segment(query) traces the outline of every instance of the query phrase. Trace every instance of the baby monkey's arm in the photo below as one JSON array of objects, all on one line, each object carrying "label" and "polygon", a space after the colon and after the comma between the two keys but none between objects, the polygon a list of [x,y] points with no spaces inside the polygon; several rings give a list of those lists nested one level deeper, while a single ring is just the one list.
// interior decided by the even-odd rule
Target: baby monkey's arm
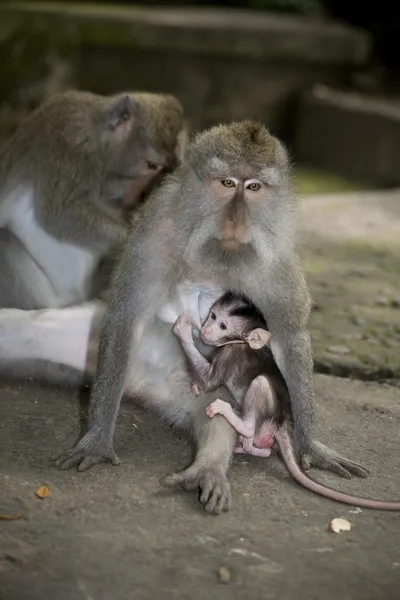
[{"label": "baby monkey's arm", "polygon": [[202,388],[206,391],[210,391],[218,387],[223,384],[223,376],[215,366],[214,362],[210,363],[199,351],[196,347],[192,336],[193,327],[192,323],[188,320],[187,316],[183,313],[177,320],[173,328],[174,334],[180,339],[182,346],[191,365],[200,381]]}]

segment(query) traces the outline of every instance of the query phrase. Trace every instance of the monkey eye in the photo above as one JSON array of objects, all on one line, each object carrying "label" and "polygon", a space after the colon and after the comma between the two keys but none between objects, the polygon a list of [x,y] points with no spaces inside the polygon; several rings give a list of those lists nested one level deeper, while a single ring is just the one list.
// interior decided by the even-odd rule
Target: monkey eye
[{"label": "monkey eye", "polygon": [[248,189],[252,191],[256,191],[260,190],[262,184],[254,182],[248,185],[247,188]]},{"label": "monkey eye", "polygon": [[224,187],[230,188],[235,187],[235,182],[233,180],[229,179],[224,179],[220,181]]},{"label": "monkey eye", "polygon": [[227,329],[227,325],[224,323],[222,323],[221,322],[220,327],[222,330],[226,330]]},{"label": "monkey eye", "polygon": [[212,312],[210,316],[212,320],[216,321],[214,320],[216,320],[216,316],[214,312]]}]

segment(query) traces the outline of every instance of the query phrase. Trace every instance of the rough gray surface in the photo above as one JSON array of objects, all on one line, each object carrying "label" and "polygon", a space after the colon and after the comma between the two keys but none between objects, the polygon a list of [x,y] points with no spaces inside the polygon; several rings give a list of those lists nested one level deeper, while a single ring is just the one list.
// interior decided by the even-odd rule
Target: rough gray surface
[{"label": "rough gray surface", "polygon": [[[73,471],[64,473],[49,466],[49,455],[73,443],[80,429],[79,395],[34,387],[0,383],[0,511],[20,500],[28,507],[28,517],[15,521],[0,521],[0,600],[112,600],[168,598],[175,599],[278,599],[303,598],[312,599],[390,600],[398,598],[400,579],[400,514],[356,510],[312,495],[292,482],[276,457],[267,460],[236,457],[230,472],[235,505],[229,514],[211,518],[200,510],[193,494],[161,488],[158,478],[185,465],[190,457],[190,445],[151,415],[125,402],[117,427],[117,449],[123,462],[119,468],[104,465],[82,474]],[[400,497],[399,443],[400,410],[398,389],[318,375],[316,381],[321,439],[372,469],[368,480],[344,480],[317,471],[313,476],[339,489],[378,498],[393,499]],[[351,520],[352,530],[337,535],[327,531],[330,520],[340,515]],[[44,483],[50,487],[50,497],[39,501],[34,491]],[[226,567],[232,576],[228,585],[218,582],[218,568]]]},{"label": "rough gray surface", "polygon": [[352,92],[335,90],[318,84],[310,91],[304,94],[300,103],[295,131],[294,149],[298,160],[348,177],[359,178],[374,182],[379,185],[400,185],[400,103],[398,97],[388,99]]},{"label": "rough gray surface", "polygon": [[354,67],[365,62],[370,50],[368,35],[333,21],[250,11],[201,7],[197,8],[125,6],[40,2],[15,2],[4,4],[0,3],[0,77],[2,81],[0,104],[0,135],[8,136],[15,126],[20,113],[29,111],[45,97],[49,88],[77,87],[104,94],[129,89],[169,92],[178,96],[184,106],[192,129],[197,130],[222,121],[250,118],[260,119],[286,140],[290,141],[294,124],[294,103],[299,93],[317,83],[334,86],[345,85]]},{"label": "rough gray surface", "polygon": [[147,49],[162,49],[228,55],[244,56],[256,58],[298,59],[299,53],[304,60],[326,64],[362,64],[367,57],[370,47],[368,33],[331,20],[306,18],[256,11],[204,7],[122,6],[87,4],[68,2],[14,2],[0,6],[0,12],[8,24],[10,15],[12,25],[25,16],[31,19],[62,18],[64,25],[79,31],[83,44],[108,45]]},{"label": "rough gray surface", "polygon": [[304,244],[302,250],[303,265],[306,271],[316,309],[311,316],[310,326],[317,369],[331,374],[350,375],[368,379],[385,380],[400,386],[400,189],[387,191],[309,196],[301,200],[304,231]]}]

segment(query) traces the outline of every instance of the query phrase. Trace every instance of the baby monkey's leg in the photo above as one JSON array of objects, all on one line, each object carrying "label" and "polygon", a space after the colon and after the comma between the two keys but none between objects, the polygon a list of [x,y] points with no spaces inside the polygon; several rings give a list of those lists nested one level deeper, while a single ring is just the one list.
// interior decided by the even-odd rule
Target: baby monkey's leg
[{"label": "baby monkey's leg", "polygon": [[[277,400],[276,395],[266,376],[259,376],[252,381],[246,393],[243,404],[243,416],[242,418],[235,412],[230,404],[219,399],[216,400],[207,407],[206,411],[208,416],[212,417],[218,413],[227,420],[240,436],[240,440],[244,452],[252,454],[256,456],[269,456],[271,452],[270,448],[273,444],[276,427],[274,417],[276,413],[277,405]],[[265,415],[267,419],[262,425],[259,432],[256,432],[256,425]],[[243,452],[239,448],[235,448],[235,453]]]},{"label": "baby monkey's leg", "polygon": [[268,457],[270,456],[272,452],[270,448],[258,448],[254,446],[247,452],[242,446],[237,446],[234,450],[235,455],[236,454],[249,454],[254,456],[263,457]]},{"label": "baby monkey's leg", "polygon": [[241,418],[233,409],[229,403],[220,399],[216,399],[206,407],[206,414],[211,418],[218,414],[222,416],[227,420],[237,433],[246,438],[253,438],[255,427],[255,421],[254,424]]}]

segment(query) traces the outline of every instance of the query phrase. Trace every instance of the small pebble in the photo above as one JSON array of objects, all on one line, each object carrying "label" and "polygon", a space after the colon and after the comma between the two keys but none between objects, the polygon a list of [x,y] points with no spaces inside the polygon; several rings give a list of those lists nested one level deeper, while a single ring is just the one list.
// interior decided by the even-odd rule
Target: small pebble
[{"label": "small pebble", "polygon": [[348,275],[354,277],[364,278],[367,276],[366,272],[361,270],[355,269],[348,271]]},{"label": "small pebble", "polygon": [[346,346],[336,345],[338,346],[331,346],[327,349],[330,353],[342,355],[348,354],[350,353],[350,349]]},{"label": "small pebble", "polygon": [[365,325],[367,321],[365,317],[359,316],[354,316],[352,319],[354,324],[358,325],[359,326],[363,326]]},{"label": "small pebble", "polygon": [[342,518],[338,517],[340,518],[335,518],[331,520],[330,525],[329,527],[331,531],[335,533],[339,533],[342,531],[349,531],[351,530],[351,526],[350,522],[346,519]]},{"label": "small pebble", "polygon": [[378,306],[383,306],[381,307],[387,306],[389,305],[389,301],[387,297],[382,295],[378,295],[375,300],[375,304]]},{"label": "small pebble", "polygon": [[223,566],[219,568],[218,573],[218,577],[220,582],[224,584],[229,584],[231,580],[231,574],[230,570],[227,567]]}]

